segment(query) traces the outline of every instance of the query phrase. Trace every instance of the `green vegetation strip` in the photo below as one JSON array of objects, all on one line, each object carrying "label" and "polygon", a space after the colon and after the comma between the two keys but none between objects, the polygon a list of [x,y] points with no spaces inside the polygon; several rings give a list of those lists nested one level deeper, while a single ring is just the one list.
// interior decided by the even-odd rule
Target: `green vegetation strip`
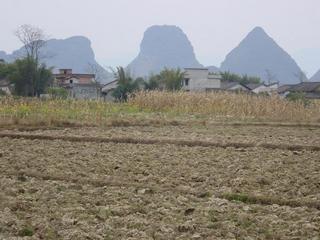
[{"label": "green vegetation strip", "polygon": [[67,136],[38,135],[28,134],[2,133],[0,133],[0,139],[5,137],[14,139],[18,139],[41,140],[58,140],[74,142],[86,142],[109,143],[137,144],[144,144],[148,145],[159,144],[170,144],[180,146],[197,147],[195,146],[204,147],[218,147],[225,148],[229,147],[240,148],[250,148],[259,147],[267,149],[276,149],[294,151],[300,151],[304,150],[309,151],[320,151],[320,146],[310,145],[294,145],[282,144],[260,143],[253,143],[231,142],[224,143],[218,142],[212,142],[197,140],[168,139],[143,139],[126,137],[118,138],[109,138],[89,137]]},{"label": "green vegetation strip", "polygon": [[303,207],[314,208],[320,210],[320,202],[316,201],[308,201],[289,199],[287,200],[278,198],[261,196],[257,196],[240,193],[225,193],[218,197],[231,201],[233,201],[242,202],[248,204],[270,205],[276,204],[277,205],[283,206],[298,207]]}]

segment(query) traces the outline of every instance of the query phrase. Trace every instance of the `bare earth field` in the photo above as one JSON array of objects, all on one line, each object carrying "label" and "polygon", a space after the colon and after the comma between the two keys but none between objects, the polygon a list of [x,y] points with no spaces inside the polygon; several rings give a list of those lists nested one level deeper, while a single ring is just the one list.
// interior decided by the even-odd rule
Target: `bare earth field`
[{"label": "bare earth field", "polygon": [[0,239],[164,239],[241,239],[245,240],[264,239],[303,239],[320,240],[320,127],[316,126],[226,125],[211,124],[187,126],[149,126],[90,128],[24,129],[0,130]]}]

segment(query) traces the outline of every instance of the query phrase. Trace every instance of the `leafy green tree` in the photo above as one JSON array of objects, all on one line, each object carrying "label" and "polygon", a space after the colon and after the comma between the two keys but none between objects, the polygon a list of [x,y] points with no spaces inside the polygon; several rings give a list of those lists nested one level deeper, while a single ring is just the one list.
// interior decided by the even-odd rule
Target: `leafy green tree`
[{"label": "leafy green tree", "polygon": [[68,96],[68,92],[65,88],[57,87],[50,87],[47,89],[47,93],[52,97],[50,98],[59,99],[66,99]]},{"label": "leafy green tree", "polygon": [[160,75],[153,75],[151,76],[150,76],[148,81],[144,81],[144,89],[147,90],[162,90],[160,89],[164,86],[160,86],[163,84],[161,84]]},{"label": "leafy green tree", "polygon": [[40,97],[40,94],[44,93],[46,89],[52,81],[52,76],[51,69],[48,69],[45,65],[40,63],[40,52],[41,48],[45,45],[45,36],[42,30],[36,27],[28,25],[23,25],[16,31],[16,35],[23,44],[24,46],[24,58],[19,59],[14,62],[10,64],[0,63],[0,77],[4,77],[9,78],[10,82],[14,84],[14,92],[16,95],[33,97],[36,96]]},{"label": "leafy green tree", "polygon": [[222,81],[236,82],[240,82],[242,78],[242,77],[236,74],[231,73],[228,71],[224,71],[226,72],[220,72],[221,77]]},{"label": "leafy green tree", "polygon": [[311,102],[305,97],[305,93],[301,92],[290,92],[286,97],[287,100],[295,102],[300,102],[304,104],[306,106],[310,105]]},{"label": "leafy green tree", "polygon": [[165,89],[171,91],[176,91],[181,89],[182,87],[182,82],[184,77],[184,73],[179,69],[169,69],[165,68],[165,69],[161,71],[159,75],[160,81],[160,83],[164,85]]},{"label": "leafy green tree", "polygon": [[261,83],[261,79],[259,77],[255,77],[246,75],[243,75],[240,81],[241,84],[257,83]]},{"label": "leafy green tree", "polygon": [[222,79],[222,81],[234,82],[238,82],[242,84],[257,83],[261,83],[261,79],[258,77],[250,76],[246,75],[246,74],[242,76],[232,73],[231,73],[228,71],[224,72],[220,72]]},{"label": "leafy green tree", "polygon": [[115,73],[115,75],[118,81],[118,85],[116,89],[115,89],[113,93],[113,97],[118,101],[124,102],[128,100],[128,96],[135,91],[139,89],[139,81],[134,80],[130,75],[131,74],[127,73],[123,67],[117,67],[117,69]]},{"label": "leafy green tree", "polygon": [[144,82],[144,89],[147,90],[161,90],[176,91],[180,90],[182,86],[182,82],[184,77],[184,73],[179,69],[171,69],[165,68],[165,69],[160,72],[160,73],[155,75],[151,75],[148,80]]},{"label": "leafy green tree", "polygon": [[10,71],[8,75],[9,80],[14,84],[14,91],[16,95],[33,97],[36,96],[40,97],[40,94],[44,93],[46,89],[50,84],[52,80],[52,75],[51,70],[46,68],[46,66],[42,64],[43,65],[38,66],[37,62],[33,59],[28,57],[24,59],[19,59],[14,62],[10,67]]},{"label": "leafy green tree", "polygon": [[11,65],[4,62],[0,62],[0,79],[5,78],[7,77],[11,70]]}]

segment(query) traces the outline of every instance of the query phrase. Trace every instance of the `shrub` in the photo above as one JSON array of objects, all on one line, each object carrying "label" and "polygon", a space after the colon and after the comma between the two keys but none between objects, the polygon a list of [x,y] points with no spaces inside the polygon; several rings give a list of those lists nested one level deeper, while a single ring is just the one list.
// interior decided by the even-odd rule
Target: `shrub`
[{"label": "shrub", "polygon": [[19,231],[19,236],[23,237],[27,236],[31,236],[30,237],[34,235],[34,230],[30,227],[26,227],[24,228]]},{"label": "shrub", "polygon": [[310,100],[306,99],[305,94],[302,92],[290,92],[286,97],[287,100],[295,102],[300,102],[304,104],[306,106],[310,105]]},{"label": "shrub", "polygon": [[52,88],[48,88],[47,92],[52,98],[57,99],[66,99],[68,96],[68,91],[66,89],[57,87],[50,87]]}]

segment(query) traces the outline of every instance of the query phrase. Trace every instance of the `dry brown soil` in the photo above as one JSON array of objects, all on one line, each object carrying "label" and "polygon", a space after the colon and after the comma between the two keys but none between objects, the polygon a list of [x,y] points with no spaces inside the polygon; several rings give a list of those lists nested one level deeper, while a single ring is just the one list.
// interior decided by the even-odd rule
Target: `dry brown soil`
[{"label": "dry brown soil", "polygon": [[[68,128],[26,131],[25,130],[0,130],[0,239],[180,239],[241,239],[245,240],[262,239],[320,239],[320,164],[320,127],[276,126],[258,126],[246,125],[238,126],[216,125],[202,126],[148,126],[93,128]],[[220,147],[217,143],[224,143]]]}]

